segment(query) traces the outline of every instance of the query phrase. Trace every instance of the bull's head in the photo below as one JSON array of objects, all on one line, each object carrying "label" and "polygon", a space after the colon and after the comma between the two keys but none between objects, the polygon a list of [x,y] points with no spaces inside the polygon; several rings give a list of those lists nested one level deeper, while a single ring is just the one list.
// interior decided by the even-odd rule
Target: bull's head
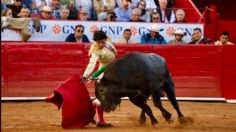
[{"label": "bull's head", "polygon": [[114,111],[116,108],[119,103],[120,105],[121,100],[119,96],[118,95],[118,87],[116,85],[105,78],[103,77],[102,79],[95,82],[95,94],[97,98],[101,103],[101,104],[103,107],[105,112],[107,112]]}]

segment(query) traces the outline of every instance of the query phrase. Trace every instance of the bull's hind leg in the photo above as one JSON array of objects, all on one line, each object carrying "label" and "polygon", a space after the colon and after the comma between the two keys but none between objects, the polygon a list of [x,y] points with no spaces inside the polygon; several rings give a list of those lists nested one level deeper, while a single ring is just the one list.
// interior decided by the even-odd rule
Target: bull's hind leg
[{"label": "bull's hind leg", "polygon": [[142,113],[141,113],[140,117],[144,115],[144,116],[146,119],[145,114],[145,113],[150,117],[152,125],[158,124],[158,122],[154,116],[151,109],[148,105],[146,101],[146,99],[141,96],[136,96],[135,98],[131,97],[129,97],[130,101],[134,104],[142,109]]},{"label": "bull's hind leg", "polygon": [[167,80],[164,87],[163,88],[163,89],[166,93],[168,98],[170,101],[172,105],[175,109],[177,112],[179,118],[179,122],[182,123],[184,122],[184,117],[179,108],[178,102],[177,102],[175,94],[174,85],[173,81],[170,75],[167,79]]},{"label": "bull's hind leg", "polygon": [[167,121],[170,123],[172,122],[171,120],[171,116],[172,114],[165,109],[162,104],[160,96],[161,96],[161,90],[159,86],[157,84],[159,83],[154,83],[156,84],[151,85],[152,92],[152,96],[154,105],[155,106],[161,111],[163,116],[166,120]]}]

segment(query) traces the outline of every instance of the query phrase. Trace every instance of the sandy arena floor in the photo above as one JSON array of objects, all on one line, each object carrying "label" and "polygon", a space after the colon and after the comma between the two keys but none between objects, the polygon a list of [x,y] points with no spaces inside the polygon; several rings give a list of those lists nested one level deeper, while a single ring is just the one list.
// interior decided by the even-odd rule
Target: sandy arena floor
[{"label": "sandy arena floor", "polygon": [[171,124],[166,123],[160,112],[153,105],[151,101],[148,102],[152,108],[155,115],[161,126],[160,128],[153,128],[150,124],[149,118],[146,126],[139,125],[139,119],[140,109],[133,105],[127,100],[123,100],[120,107],[115,111],[110,113],[106,113],[105,116],[106,120],[113,124],[115,126],[111,128],[98,128],[91,124],[82,129],[73,129],[68,130],[62,129],[60,125],[61,119],[61,110],[57,111],[57,107],[52,104],[41,101],[37,102],[1,102],[1,131],[6,132],[14,132],[18,131],[25,132],[36,132],[41,131],[56,132],[63,131],[72,132],[76,131],[83,132],[89,132],[94,131],[99,132],[103,131],[108,132],[151,132],[155,131],[162,132],[200,132],[204,131],[219,132],[236,132],[236,104],[219,103],[199,102],[179,102],[182,112],[188,117],[192,119],[192,122],[189,121],[186,125],[180,125],[177,120],[177,115],[176,113],[168,101],[163,101],[164,107],[168,110],[173,113],[174,122]]}]

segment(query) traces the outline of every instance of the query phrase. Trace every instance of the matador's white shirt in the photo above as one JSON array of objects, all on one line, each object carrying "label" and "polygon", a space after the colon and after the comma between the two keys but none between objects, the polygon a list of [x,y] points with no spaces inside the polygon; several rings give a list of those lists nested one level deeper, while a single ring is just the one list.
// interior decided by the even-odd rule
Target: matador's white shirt
[{"label": "matador's white shirt", "polygon": [[106,41],[106,46],[101,49],[97,48],[98,44],[95,42],[90,46],[89,55],[90,56],[89,63],[87,66],[87,67],[83,75],[84,77],[88,78],[93,71],[96,66],[96,63],[99,62],[99,68],[104,65],[109,63],[110,62],[115,59],[116,54],[116,50],[114,46],[110,41]]}]

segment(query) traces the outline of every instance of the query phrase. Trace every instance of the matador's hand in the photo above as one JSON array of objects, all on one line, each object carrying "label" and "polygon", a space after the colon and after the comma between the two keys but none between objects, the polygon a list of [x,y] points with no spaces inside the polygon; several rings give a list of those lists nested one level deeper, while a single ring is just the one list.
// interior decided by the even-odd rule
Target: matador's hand
[{"label": "matador's hand", "polygon": [[87,79],[86,77],[82,77],[80,80],[81,84],[82,83]]}]

